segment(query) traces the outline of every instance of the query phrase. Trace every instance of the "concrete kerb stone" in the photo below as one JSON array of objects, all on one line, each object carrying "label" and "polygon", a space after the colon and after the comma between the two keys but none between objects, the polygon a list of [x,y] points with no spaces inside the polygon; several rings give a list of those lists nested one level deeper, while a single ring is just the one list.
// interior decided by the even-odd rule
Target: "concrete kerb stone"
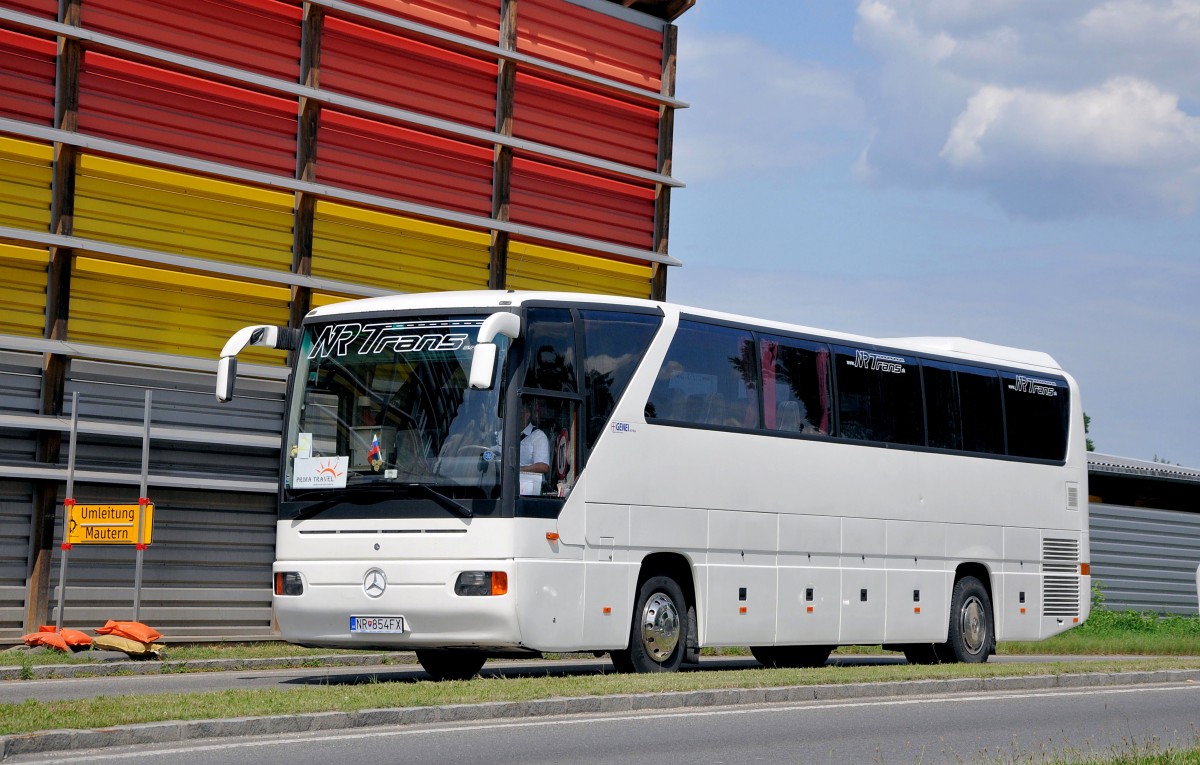
[{"label": "concrete kerb stone", "polygon": [[934,695],[999,690],[1027,690],[1179,682],[1200,682],[1200,670],[1165,670],[1122,673],[1090,673],[1017,677],[970,678],[747,689],[729,689],[550,699],[526,701],[334,712],[140,724],[93,730],[54,730],[0,737],[0,759],[26,754],[177,742],[184,740],[310,732],[315,731],[499,719],[517,719],[560,715],[660,710],[864,698],[882,698],[909,695]]}]

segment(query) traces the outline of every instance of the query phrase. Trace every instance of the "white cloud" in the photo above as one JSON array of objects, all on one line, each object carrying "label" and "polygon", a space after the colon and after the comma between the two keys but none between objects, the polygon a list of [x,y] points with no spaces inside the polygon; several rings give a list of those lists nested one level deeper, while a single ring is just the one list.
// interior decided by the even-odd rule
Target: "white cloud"
[{"label": "white cloud", "polygon": [[952,184],[983,192],[1010,212],[1040,218],[1090,213],[1191,215],[1200,203],[1200,116],[1192,112],[1200,102],[1200,0],[1115,0],[1098,4],[1072,0],[1048,5],[1027,0],[861,0],[854,38],[878,59],[879,68],[868,104],[877,127],[855,170],[859,176],[887,184],[921,186]]},{"label": "white cloud", "polygon": [[680,57],[687,65],[680,67],[679,92],[684,93],[693,106],[677,113],[677,140],[674,148],[675,174],[690,182],[751,176],[766,170],[810,165],[849,144],[852,135],[862,136],[863,107],[849,75],[794,59],[746,38],[730,35],[693,33],[680,38]]}]

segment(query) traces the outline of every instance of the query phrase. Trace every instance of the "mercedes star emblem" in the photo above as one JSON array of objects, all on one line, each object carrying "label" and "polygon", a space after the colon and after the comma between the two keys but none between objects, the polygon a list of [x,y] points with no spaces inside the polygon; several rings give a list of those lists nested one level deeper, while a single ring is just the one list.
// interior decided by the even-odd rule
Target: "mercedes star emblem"
[{"label": "mercedes star emblem", "polygon": [[378,598],[383,594],[387,586],[387,581],[386,576],[382,570],[378,568],[371,568],[366,573],[363,580],[363,589],[367,596],[373,598]]}]

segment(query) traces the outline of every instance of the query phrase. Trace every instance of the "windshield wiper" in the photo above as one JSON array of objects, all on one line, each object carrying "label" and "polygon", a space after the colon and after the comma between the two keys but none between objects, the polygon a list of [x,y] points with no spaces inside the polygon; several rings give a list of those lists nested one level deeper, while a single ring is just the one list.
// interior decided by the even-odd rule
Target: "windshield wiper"
[{"label": "windshield wiper", "polygon": [[474,514],[471,508],[446,495],[427,484],[419,483],[402,484],[409,488],[421,489],[425,495],[447,510],[457,513],[467,518],[473,518]]},{"label": "windshield wiper", "polygon": [[377,504],[385,499],[379,490],[389,488],[383,485],[355,486],[350,489],[330,489],[318,492],[317,496],[327,497],[297,514],[292,520],[300,521],[314,517],[339,504],[345,503],[359,505],[370,505]]},{"label": "windshield wiper", "polygon": [[[474,518],[474,513],[471,508],[446,495],[427,484],[417,483],[389,483],[353,487],[348,489],[332,489],[321,491],[319,495],[325,498],[308,507],[295,516],[292,520],[301,521],[314,517],[339,504],[345,503],[359,505],[368,505],[377,504],[387,498],[380,494],[393,494],[397,488],[417,490],[443,508],[466,518]],[[359,496],[365,493],[369,496]]]}]

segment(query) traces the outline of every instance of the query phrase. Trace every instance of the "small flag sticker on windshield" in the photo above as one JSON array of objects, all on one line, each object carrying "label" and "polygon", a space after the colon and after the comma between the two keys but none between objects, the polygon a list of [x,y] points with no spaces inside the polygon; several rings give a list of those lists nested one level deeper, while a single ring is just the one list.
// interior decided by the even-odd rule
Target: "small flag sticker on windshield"
[{"label": "small flag sticker on windshield", "polygon": [[379,435],[377,432],[373,437],[371,446],[367,458],[374,471],[379,471],[383,464],[381,450],[379,440]]}]

